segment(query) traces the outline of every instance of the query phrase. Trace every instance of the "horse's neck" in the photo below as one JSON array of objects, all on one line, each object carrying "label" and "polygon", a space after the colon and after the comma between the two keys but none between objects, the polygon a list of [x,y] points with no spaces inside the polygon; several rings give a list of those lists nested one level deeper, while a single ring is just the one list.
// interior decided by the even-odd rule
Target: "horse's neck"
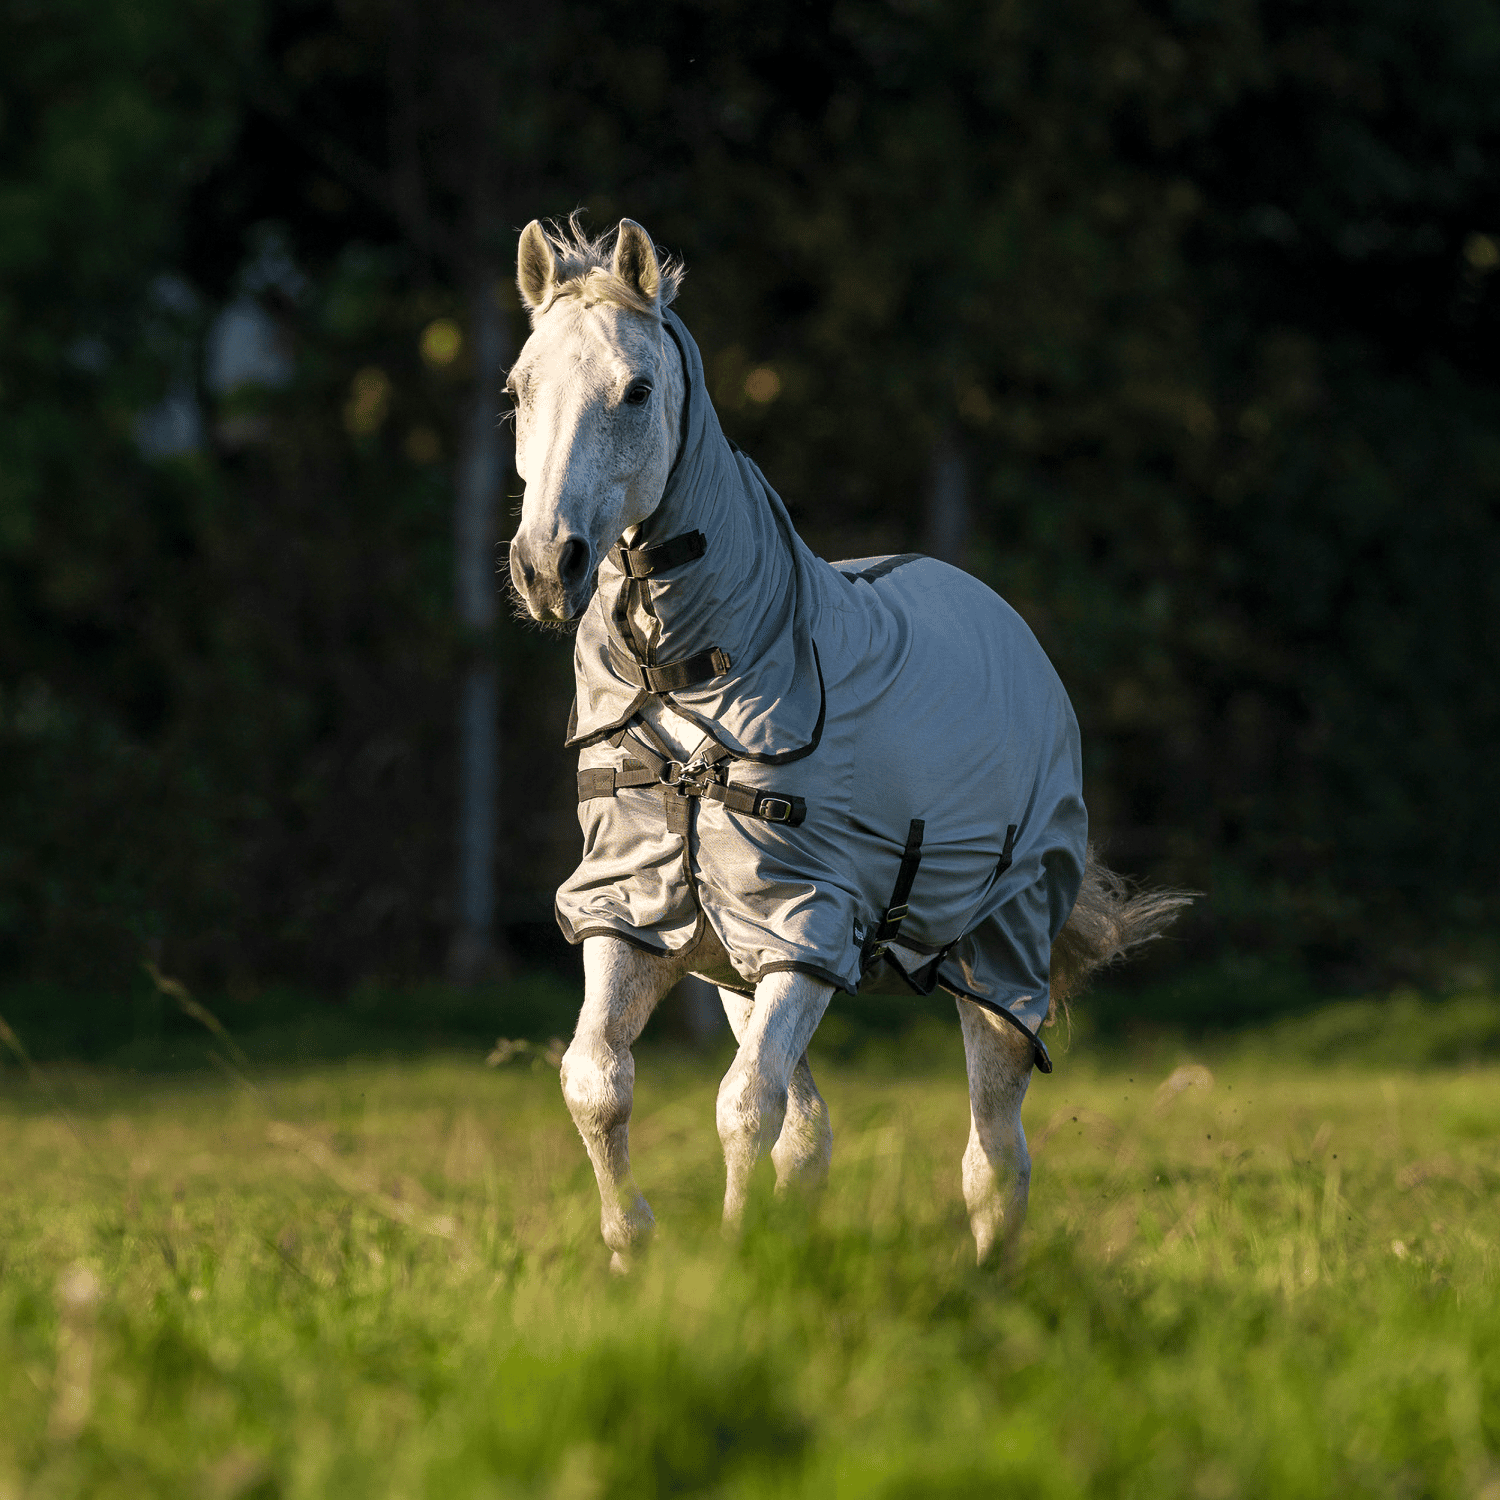
[{"label": "horse's neck", "polygon": [[[713,646],[726,650],[733,660],[752,660],[778,636],[794,584],[795,561],[784,515],[779,516],[757,476],[737,459],[710,408],[684,411],[687,404],[710,401],[701,382],[693,382],[677,340],[666,336],[674,355],[669,361],[671,416],[678,444],[687,443],[687,450],[674,453],[675,466],[658,509],[623,540],[627,547],[659,545],[699,530],[708,541],[705,554],[650,580],[644,588],[627,590],[625,622],[607,610],[608,627],[627,655],[635,654],[635,642],[650,642],[659,666]],[[658,699],[651,699],[643,712],[676,752],[692,753],[703,741],[702,733]],[[623,639],[622,622],[633,640]]]}]

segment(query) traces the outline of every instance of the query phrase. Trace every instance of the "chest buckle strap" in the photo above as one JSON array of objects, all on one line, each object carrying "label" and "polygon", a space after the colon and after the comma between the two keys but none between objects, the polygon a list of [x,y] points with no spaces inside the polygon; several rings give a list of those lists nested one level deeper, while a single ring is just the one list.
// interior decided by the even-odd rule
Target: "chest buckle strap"
[{"label": "chest buckle strap", "polygon": [[667,766],[660,772],[628,757],[622,767],[603,767],[580,770],[577,774],[578,802],[613,796],[619,788],[660,787],[667,822],[673,832],[686,832],[686,815],[690,798],[707,799],[721,803],[730,810],[769,823],[798,826],[806,819],[807,804],[803,797],[719,780],[713,763],[695,762],[686,767]]}]

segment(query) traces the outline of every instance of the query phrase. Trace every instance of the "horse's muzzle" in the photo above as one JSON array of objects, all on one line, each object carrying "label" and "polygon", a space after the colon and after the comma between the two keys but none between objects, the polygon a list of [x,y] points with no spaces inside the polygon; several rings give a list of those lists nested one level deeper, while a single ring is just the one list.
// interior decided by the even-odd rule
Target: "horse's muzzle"
[{"label": "horse's muzzle", "polygon": [[534,619],[553,621],[571,621],[582,614],[592,596],[595,567],[592,544],[578,535],[565,536],[539,548],[533,548],[527,538],[518,535],[510,546],[510,571],[513,584]]}]

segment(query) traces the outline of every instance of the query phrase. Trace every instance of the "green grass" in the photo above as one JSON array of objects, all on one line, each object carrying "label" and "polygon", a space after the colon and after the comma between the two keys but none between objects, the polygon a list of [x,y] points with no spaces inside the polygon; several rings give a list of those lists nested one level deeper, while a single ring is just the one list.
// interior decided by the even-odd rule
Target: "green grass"
[{"label": "green grass", "polygon": [[1318,1017],[1196,1058],[1213,1069],[1176,1093],[1161,1086],[1185,1058],[1172,1053],[1103,1056],[1080,1043],[1033,1086],[1026,1113],[1037,1169],[1020,1261],[1007,1276],[976,1270],[957,1178],[967,1112],[955,1028],[818,1067],[837,1131],[832,1185],[816,1215],[760,1199],[740,1242],[724,1243],[715,1226],[722,1171],[712,1119],[718,1067],[668,1050],[642,1053],[633,1141],[638,1174],[663,1227],[655,1254],[629,1281],[608,1276],[592,1178],[549,1069],[537,1063],[486,1071],[478,1055],[332,1064],[260,1074],[259,1092],[208,1074],[149,1079],[59,1067],[0,1073],[0,1500],[125,1497],[559,1497],[684,1495],[1281,1497],[1367,1495],[1500,1497],[1500,1068],[1321,1062],[1350,1027]]}]

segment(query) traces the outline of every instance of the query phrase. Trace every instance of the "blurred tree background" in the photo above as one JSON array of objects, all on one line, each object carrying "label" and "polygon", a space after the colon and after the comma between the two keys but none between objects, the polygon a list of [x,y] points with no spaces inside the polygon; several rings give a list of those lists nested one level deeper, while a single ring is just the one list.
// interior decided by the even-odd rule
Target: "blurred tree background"
[{"label": "blurred tree background", "polygon": [[510,286],[517,229],[582,206],[597,229],[631,215],[690,267],[679,309],[704,349],[724,427],[759,460],[816,550],[829,558],[917,548],[959,560],[1018,606],[1057,663],[1082,719],[1093,822],[1117,867],[1207,892],[1163,967],[1248,955],[1291,963],[1335,985],[1472,983],[1491,954],[1500,823],[1500,369],[1500,5],[1494,0],[839,0],[832,5],[475,0],[8,0],[0,15],[0,975],[118,991],[148,956],[196,984],[243,994],[285,980],[328,991],[557,955],[550,891],[577,856],[571,758],[559,750],[571,689],[569,643],[513,622],[488,572],[517,500],[498,424],[500,374],[526,330]]}]

